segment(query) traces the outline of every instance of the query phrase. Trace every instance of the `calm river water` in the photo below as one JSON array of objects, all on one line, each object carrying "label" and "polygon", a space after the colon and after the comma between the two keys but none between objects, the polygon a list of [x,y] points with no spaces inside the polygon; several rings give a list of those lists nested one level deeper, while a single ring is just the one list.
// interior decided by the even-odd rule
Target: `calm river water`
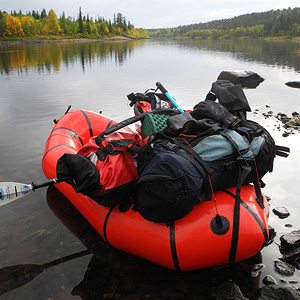
[{"label": "calm river water", "polygon": [[[290,147],[291,153],[287,159],[276,157],[274,172],[266,175],[264,193],[271,197],[270,208],[285,206],[291,214],[287,219],[280,219],[271,212],[270,225],[275,228],[277,235],[274,242],[261,252],[264,266],[258,276],[251,279],[250,272],[243,264],[179,274],[159,267],[108,247],[101,242],[100,238],[55,188],[41,189],[8,205],[0,207],[0,266],[7,271],[7,277],[0,279],[0,299],[123,299],[127,295],[131,295],[132,299],[206,299],[207,289],[211,289],[230,279],[239,284],[244,294],[250,297],[257,287],[263,286],[262,279],[269,274],[282,286],[300,286],[299,269],[289,278],[274,272],[274,262],[280,255],[278,244],[280,235],[300,228],[300,195],[299,178],[300,136],[298,131],[285,137],[282,127],[274,116],[265,119],[264,114],[272,110],[274,114],[282,112],[290,116],[295,110],[299,112],[300,90],[286,86],[284,82],[300,80],[300,43],[289,41],[240,40],[236,41],[151,41],[64,43],[0,46],[0,181],[28,182],[45,180],[41,167],[41,163],[45,142],[53,125],[53,120],[61,117],[69,105],[74,109],[83,108],[102,112],[114,119],[121,120],[133,115],[126,96],[132,92],[141,92],[154,87],[157,80],[161,82],[182,107],[190,108],[205,97],[212,84],[223,70],[251,70],[264,77],[265,81],[255,89],[244,89],[253,111],[248,117],[262,123],[271,132],[277,144]],[[23,275],[16,275],[15,270],[33,270]],[[8,280],[10,273],[14,279]],[[93,254],[86,252],[87,247]]]}]

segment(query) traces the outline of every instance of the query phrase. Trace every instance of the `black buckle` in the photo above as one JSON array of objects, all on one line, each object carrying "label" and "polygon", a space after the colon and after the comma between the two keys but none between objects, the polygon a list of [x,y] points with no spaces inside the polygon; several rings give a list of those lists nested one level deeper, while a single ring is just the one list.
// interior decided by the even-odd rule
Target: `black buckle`
[{"label": "black buckle", "polygon": [[114,147],[110,142],[106,147],[102,149],[104,151],[108,154],[112,154],[113,153],[113,149]]},{"label": "black buckle", "polygon": [[168,149],[175,152],[179,150],[180,149],[179,146],[170,142],[167,142],[164,146]]},{"label": "black buckle", "polygon": [[103,149],[99,148],[96,152],[96,154],[98,158],[100,161],[104,161],[106,158],[108,154],[112,154],[113,152],[113,145],[109,144],[104,148]]}]

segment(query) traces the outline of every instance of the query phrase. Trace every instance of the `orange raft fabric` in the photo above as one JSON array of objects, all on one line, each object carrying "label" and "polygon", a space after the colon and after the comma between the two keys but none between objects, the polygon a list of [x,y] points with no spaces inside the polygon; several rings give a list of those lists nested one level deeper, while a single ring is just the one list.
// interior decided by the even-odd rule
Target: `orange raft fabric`
[{"label": "orange raft fabric", "polygon": [[[132,208],[131,203],[122,203],[114,207],[107,207],[99,205],[88,197],[76,193],[71,186],[65,183],[55,185],[81,213],[106,241],[111,246],[171,269],[182,270],[192,270],[221,265],[246,259],[254,255],[261,250],[268,240],[268,227],[267,223],[269,214],[267,201],[264,196],[264,210],[256,203],[256,195],[252,184],[241,187],[241,201],[236,201],[235,197],[236,187],[221,191],[215,192],[215,196],[218,213],[222,217],[226,230],[219,230],[213,225],[216,215],[216,210],[214,201],[203,202],[196,205],[191,213],[169,225],[151,222],[144,219]],[[77,153],[82,146],[93,136],[97,136],[109,126],[118,123],[101,114],[86,110],[74,110],[63,116],[56,124],[51,132],[46,144],[43,160],[43,170],[48,179],[56,177],[56,162],[65,153]],[[234,206],[238,205],[239,214],[234,215]]]}]

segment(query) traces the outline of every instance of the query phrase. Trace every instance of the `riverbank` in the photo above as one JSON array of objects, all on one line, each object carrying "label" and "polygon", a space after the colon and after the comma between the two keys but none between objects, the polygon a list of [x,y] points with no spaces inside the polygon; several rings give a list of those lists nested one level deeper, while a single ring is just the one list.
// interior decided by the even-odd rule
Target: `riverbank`
[{"label": "riverbank", "polygon": [[126,36],[109,36],[111,37],[91,38],[55,38],[51,39],[39,38],[25,38],[6,40],[0,40],[0,46],[15,45],[39,44],[54,43],[74,43],[93,42],[114,41],[127,41],[145,39],[143,38],[138,38]]}]

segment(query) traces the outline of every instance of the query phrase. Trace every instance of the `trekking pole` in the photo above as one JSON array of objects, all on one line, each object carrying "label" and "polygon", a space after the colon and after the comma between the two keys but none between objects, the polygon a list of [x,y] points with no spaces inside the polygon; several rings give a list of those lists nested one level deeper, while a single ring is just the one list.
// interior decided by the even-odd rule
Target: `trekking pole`
[{"label": "trekking pole", "polygon": [[156,85],[159,90],[167,97],[174,106],[176,108],[177,108],[180,113],[184,113],[184,109],[183,111],[171,96],[170,96],[168,92],[163,85],[159,82],[157,82]]}]

